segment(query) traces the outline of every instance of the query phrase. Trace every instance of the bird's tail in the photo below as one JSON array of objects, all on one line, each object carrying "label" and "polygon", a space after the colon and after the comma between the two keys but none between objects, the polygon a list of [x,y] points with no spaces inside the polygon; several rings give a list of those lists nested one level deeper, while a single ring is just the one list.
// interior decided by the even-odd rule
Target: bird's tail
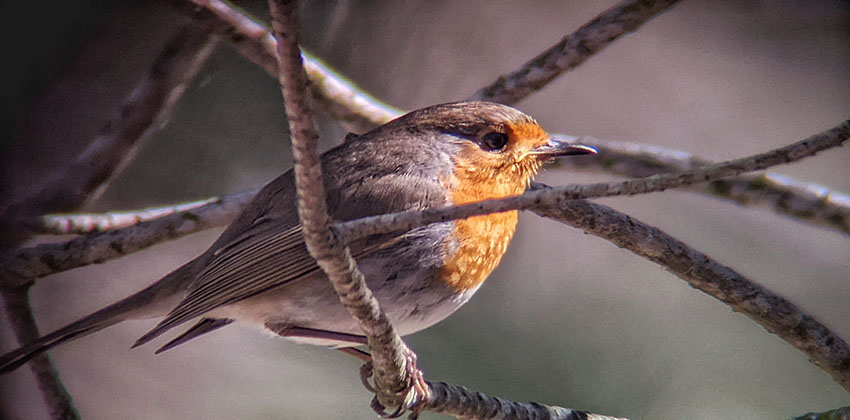
[{"label": "bird's tail", "polygon": [[150,286],[134,294],[40,338],[0,357],[0,374],[13,371],[37,355],[59,345],[91,334],[126,320],[166,314],[182,295],[189,281],[190,271],[190,263],[173,271]]}]

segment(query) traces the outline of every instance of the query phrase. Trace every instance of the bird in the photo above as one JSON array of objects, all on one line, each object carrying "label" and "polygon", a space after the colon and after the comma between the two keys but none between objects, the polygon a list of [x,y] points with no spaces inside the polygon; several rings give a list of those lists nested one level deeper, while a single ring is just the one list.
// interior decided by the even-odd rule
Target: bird
[{"label": "bird", "polygon": [[[130,319],[159,318],[159,323],[135,342],[134,347],[150,342],[169,330],[192,321],[196,323],[158,349],[158,354],[235,322],[250,325],[299,342],[347,349],[366,342],[357,323],[340,302],[329,281],[306,249],[297,213],[294,178],[292,169],[265,185],[207,250],[144,289],[0,357],[0,374],[12,371],[43,351]],[[417,211],[523,194],[543,164],[562,156],[596,154],[594,148],[553,139],[533,118],[512,107],[491,102],[466,101],[436,105],[412,111],[366,133],[347,136],[344,142],[322,154],[321,161],[329,214],[337,222],[399,211]],[[507,211],[428,225],[410,230],[370,236],[348,244],[369,286],[400,335],[408,335],[436,324],[467,302],[502,259],[517,225],[517,211]]]}]

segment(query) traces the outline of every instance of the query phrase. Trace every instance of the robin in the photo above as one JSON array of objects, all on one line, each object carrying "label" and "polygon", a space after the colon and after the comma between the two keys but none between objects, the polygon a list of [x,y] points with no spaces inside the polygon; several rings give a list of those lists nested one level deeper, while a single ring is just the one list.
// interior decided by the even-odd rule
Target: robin
[{"label": "robin", "polygon": [[[157,350],[157,354],[236,321],[260,327],[287,338],[308,343],[348,348],[366,342],[356,322],[341,304],[327,279],[306,250],[295,207],[296,197],[293,174],[291,170],[267,184],[207,251],[143,290],[0,357],[0,372],[12,371],[38,353],[129,319],[163,317],[159,324],[135,343],[135,348],[192,319],[196,324]],[[329,211],[334,220],[343,221],[392,212],[413,211],[522,194],[542,165],[555,157],[596,153],[592,148],[552,140],[533,118],[511,107],[488,102],[457,102],[416,110],[360,136],[350,135],[344,143],[321,155]],[[405,232],[375,235],[349,244],[369,286],[401,335],[411,334],[439,322],[466,303],[500,261],[516,229],[517,211],[511,211],[434,224]]]}]

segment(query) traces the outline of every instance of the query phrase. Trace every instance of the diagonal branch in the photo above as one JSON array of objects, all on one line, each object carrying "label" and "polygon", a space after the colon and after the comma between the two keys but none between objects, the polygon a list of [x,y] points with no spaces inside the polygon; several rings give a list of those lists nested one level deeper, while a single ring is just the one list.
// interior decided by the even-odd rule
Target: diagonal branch
[{"label": "diagonal branch", "polygon": [[516,71],[500,77],[490,85],[473,94],[469,99],[496,102],[510,105],[516,103],[538,90],[565,72],[579,66],[587,59],[625,34],[636,30],[644,23],[675,4],[677,0],[646,1],[642,0],[628,0],[604,12],[563,39],[557,44],[529,61]]},{"label": "diagonal branch", "polygon": [[846,389],[850,392],[850,346],[839,336],[785,298],[767,289],[656,228],[606,206],[581,200],[573,200],[543,205],[533,210],[538,215],[556,220],[600,237],[660,265],[692,286],[723,302],[737,312],[742,313],[805,354],[813,363],[828,373]]},{"label": "diagonal branch", "polygon": [[[0,211],[0,229],[16,231],[16,220],[53,212],[73,210],[97,196],[105,189],[109,181],[131,161],[140,142],[159,129],[168,118],[175,105],[212,51],[214,44],[207,30],[192,25],[181,29],[167,44],[150,69],[81,155],[72,163],[46,180],[35,194]],[[3,236],[7,246],[21,239]]]},{"label": "diagonal branch", "polygon": [[[402,111],[379,101],[355,85],[345,80],[319,60],[308,53],[302,51],[304,68],[310,81],[309,86],[313,97],[332,118],[340,121],[350,130],[361,133],[365,132],[398,116]],[[218,0],[190,0],[201,9],[190,8],[187,1],[179,0],[172,2],[179,10],[206,24],[210,24],[215,34],[226,40],[247,59],[261,67],[272,77],[278,78],[276,55],[277,42],[267,28],[246,14],[224,1]]]},{"label": "diagonal branch", "polygon": [[347,241],[357,238],[399,230],[404,231],[429,224],[490,213],[555,205],[570,200],[641,194],[730,177],[802,159],[823,150],[839,146],[850,137],[850,119],[828,130],[787,146],[763,153],[713,165],[690,170],[616,182],[581,185],[569,185],[528,192],[520,196],[488,200],[459,206],[431,209],[420,212],[402,212],[369,217],[339,224],[334,228],[339,236]]},{"label": "diagonal branch", "polygon": [[[768,209],[787,217],[850,234],[850,196],[815,184],[802,182],[777,174],[768,173],[757,175],[748,175],[691,186],[691,190],[746,206]],[[643,144],[598,139],[584,136],[580,143],[596,148],[599,153],[592,159],[572,159],[569,164],[581,167],[598,167],[607,172],[630,177],[644,177],[660,173],[680,171],[710,165],[711,162],[681,151]],[[572,136],[553,135],[560,138],[576,139]]]}]

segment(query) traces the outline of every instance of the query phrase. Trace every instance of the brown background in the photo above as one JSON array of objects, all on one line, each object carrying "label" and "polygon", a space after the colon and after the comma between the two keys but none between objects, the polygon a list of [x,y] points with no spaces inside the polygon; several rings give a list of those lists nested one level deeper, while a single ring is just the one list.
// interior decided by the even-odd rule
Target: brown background
[{"label": "brown background", "polygon": [[[656,266],[606,242],[526,213],[505,260],[471,302],[448,320],[409,339],[428,378],[451,382],[514,400],[542,402],[636,418],[751,419],[783,418],[849,404],[848,394],[798,352],[754,323]],[[765,151],[826,129],[849,117],[850,101],[850,28],[846,3],[829,1],[685,1],[518,105],[551,131],[656,144],[719,160]],[[358,362],[334,351],[292,344],[243,327],[231,327],[156,357],[153,345],[130,351],[128,346],[155,321],[128,322],[51,352],[79,411],[85,419],[159,418],[250,419],[281,418],[372,418],[368,395],[357,379]],[[311,2],[303,12],[305,46],[378,97],[406,109],[461,99],[532,57],[613,3],[609,2],[340,2]],[[3,5],[9,76],[3,80],[4,127],[17,142],[4,144],[2,174],[7,194],[19,194],[83,148],[182,19],[160,3],[94,2],[60,6]],[[257,187],[291,166],[282,107],[276,82],[222,44],[182,100],[170,123],[143,146],[134,162],[88,210],[133,209]],[[843,336],[850,338],[850,248],[847,235],[805,225],[765,211],[744,208],[690,193],[671,192],[601,201],[656,226],[790,298]],[[219,232],[209,231],[98,266],[87,267],[41,280],[31,293],[42,331],[49,331],[136,290],[202,251]],[[850,150],[845,148],[772,171],[850,192]],[[28,369],[0,377],[0,410],[8,418],[48,418]],[[611,179],[599,173],[576,173],[567,166],[547,171],[539,180],[553,184]],[[325,120],[320,129],[329,146],[345,133]],[[4,352],[14,346],[5,322],[0,332]],[[263,14],[263,2],[245,4],[245,8]]]}]

